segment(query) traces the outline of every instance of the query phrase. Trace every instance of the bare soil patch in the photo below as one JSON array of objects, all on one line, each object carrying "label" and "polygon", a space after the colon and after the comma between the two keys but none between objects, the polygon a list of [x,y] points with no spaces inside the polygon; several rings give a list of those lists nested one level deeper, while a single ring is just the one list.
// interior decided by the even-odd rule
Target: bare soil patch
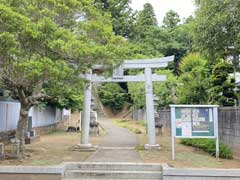
[{"label": "bare soil patch", "polygon": [[[93,153],[91,152],[86,152],[72,151],[71,148],[72,147],[80,143],[80,133],[70,133],[62,131],[58,131],[60,132],[55,132],[47,135],[41,136],[40,140],[36,141],[29,145],[26,145],[26,151],[30,156],[25,159],[21,161],[17,160],[10,160],[0,161],[0,165],[56,165],[61,163],[65,161],[69,161],[73,162],[77,161],[79,162],[84,161]],[[90,138],[90,142],[95,145],[98,145],[102,140],[102,136],[98,136],[100,137],[92,137]]]},{"label": "bare soil patch", "polygon": [[[0,161],[0,165],[57,165],[65,161],[70,161],[74,162],[78,161],[79,162],[84,161],[94,152],[83,152],[75,151],[71,150],[72,147],[80,143],[81,133],[73,132],[66,132],[62,130],[62,131],[53,132],[53,133],[41,136],[39,140],[37,140],[31,144],[26,146],[26,153],[30,156],[25,159],[20,161],[18,160],[10,160]],[[100,132],[100,136],[96,137],[90,137],[90,143],[95,144],[93,145],[98,145],[102,142],[104,133],[103,129]],[[71,122],[66,122],[66,130],[68,125],[74,125],[79,119],[79,113],[75,113],[71,118]]]}]

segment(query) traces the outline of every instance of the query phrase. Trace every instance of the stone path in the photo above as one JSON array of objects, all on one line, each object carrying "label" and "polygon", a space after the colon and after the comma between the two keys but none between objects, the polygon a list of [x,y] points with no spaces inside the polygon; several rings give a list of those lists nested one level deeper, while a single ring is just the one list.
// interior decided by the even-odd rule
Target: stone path
[{"label": "stone path", "polygon": [[133,149],[139,144],[135,134],[124,128],[121,128],[115,125],[111,122],[112,121],[107,119],[103,119],[99,121],[101,125],[105,130],[105,134],[103,142],[100,146],[98,150],[85,161],[96,162],[142,162],[140,155]]}]

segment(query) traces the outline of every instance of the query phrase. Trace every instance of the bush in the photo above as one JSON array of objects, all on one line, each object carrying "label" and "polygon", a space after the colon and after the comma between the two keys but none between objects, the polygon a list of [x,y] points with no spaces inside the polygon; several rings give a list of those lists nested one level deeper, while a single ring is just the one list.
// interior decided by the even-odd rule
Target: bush
[{"label": "bush", "polygon": [[[195,147],[203,150],[204,151],[209,153],[210,155],[215,156],[216,154],[216,147],[215,140],[213,139],[181,139],[180,142],[182,144],[189,146]],[[231,159],[233,159],[233,154],[231,149],[226,145],[222,143],[220,143],[219,146],[219,154],[220,158]]]}]

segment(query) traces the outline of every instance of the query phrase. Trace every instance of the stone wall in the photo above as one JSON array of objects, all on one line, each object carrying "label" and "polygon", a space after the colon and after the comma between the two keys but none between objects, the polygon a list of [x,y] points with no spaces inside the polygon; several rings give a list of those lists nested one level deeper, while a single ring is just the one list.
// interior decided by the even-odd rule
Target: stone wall
[{"label": "stone wall", "polygon": [[66,130],[66,128],[64,124],[64,121],[60,121],[60,122],[53,124],[45,126],[33,128],[35,131],[36,129],[36,134],[39,135],[44,135],[49,133],[54,132],[58,130]]},{"label": "stone wall", "polygon": [[[66,130],[66,128],[65,121],[60,121],[57,123],[45,126],[32,128],[35,130],[36,134],[37,137],[41,137],[39,136],[47,134],[54,132],[58,130]],[[5,143],[3,144],[8,145],[10,143],[10,139],[15,138],[16,131],[14,130],[10,131],[4,132],[0,132],[0,142]]]},{"label": "stone wall", "polygon": [[224,142],[226,144],[230,147],[232,148],[235,158],[236,158],[240,159],[240,108],[219,108],[218,114],[219,124],[219,133],[220,141]]}]

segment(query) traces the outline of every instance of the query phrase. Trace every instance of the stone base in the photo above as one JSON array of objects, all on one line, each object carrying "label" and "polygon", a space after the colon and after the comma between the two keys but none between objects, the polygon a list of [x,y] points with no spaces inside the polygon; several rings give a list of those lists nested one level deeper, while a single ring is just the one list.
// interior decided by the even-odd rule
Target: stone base
[{"label": "stone base", "polygon": [[147,150],[160,150],[161,148],[159,144],[152,145],[148,144],[145,144],[144,148]]},{"label": "stone base", "polygon": [[75,146],[74,146],[73,150],[78,151],[96,151],[97,150],[97,146],[93,146],[92,144],[79,144]]}]

